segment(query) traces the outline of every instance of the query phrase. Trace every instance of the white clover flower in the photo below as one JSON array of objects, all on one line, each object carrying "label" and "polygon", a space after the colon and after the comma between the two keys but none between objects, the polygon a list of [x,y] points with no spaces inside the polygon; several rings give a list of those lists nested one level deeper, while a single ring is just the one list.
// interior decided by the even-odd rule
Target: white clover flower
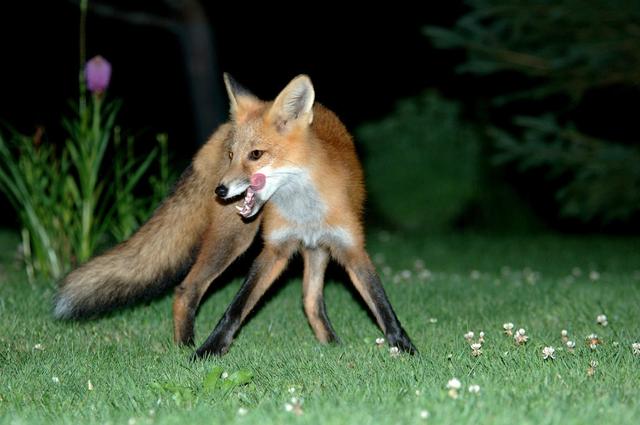
[{"label": "white clover flower", "polygon": [[640,343],[637,342],[632,344],[632,350],[634,355],[640,355]]},{"label": "white clover flower", "polygon": [[38,344],[35,344],[33,348],[36,350],[42,350],[40,351],[44,350],[44,346],[40,343],[36,343]]},{"label": "white clover flower", "polygon": [[295,393],[296,389],[293,385],[292,388],[291,386],[288,390],[288,392],[291,394]]},{"label": "white clover flower", "polygon": [[392,357],[396,357],[399,356],[399,348],[394,346],[395,347],[390,347],[389,352]]},{"label": "white clover flower", "polygon": [[448,389],[459,390],[462,386],[461,382],[456,378],[455,377],[448,381],[446,388]]},{"label": "white clover flower", "polygon": [[473,384],[468,387],[468,391],[471,393],[475,393],[476,394],[480,392],[480,386],[476,384]]},{"label": "white clover flower", "polygon": [[427,280],[431,278],[432,277],[432,273],[431,271],[427,269],[423,269],[422,271],[421,269],[418,275],[419,279],[423,280]]},{"label": "white clover flower", "polygon": [[510,322],[503,324],[504,333],[509,336],[513,335],[512,331],[514,327],[514,324]]},{"label": "white clover flower", "polygon": [[57,384],[61,382],[60,381],[58,377],[57,376],[53,376],[52,378],[52,382]]},{"label": "white clover flower", "polygon": [[528,340],[529,338],[526,334],[526,330],[523,328],[519,328],[515,333],[514,338],[515,342],[517,345],[521,345],[525,344]]},{"label": "white clover flower", "polygon": [[87,387],[88,391],[93,391],[94,387],[90,379],[89,381],[88,379],[87,383]]},{"label": "white clover flower", "polygon": [[599,314],[596,319],[597,323],[604,327],[606,327],[608,324],[607,316],[603,314]]},{"label": "white clover flower", "polygon": [[485,334],[482,330],[479,334],[480,339],[481,338],[484,338],[485,336]]},{"label": "white clover flower", "polygon": [[378,345],[379,346],[384,344],[385,343],[385,339],[382,337],[377,337],[375,341],[376,345]]},{"label": "white clover flower", "polygon": [[228,372],[224,371],[221,375],[222,380],[223,379],[227,379],[229,375]]},{"label": "white clover flower", "polygon": [[480,356],[482,353],[482,348],[481,350],[482,345],[479,343],[473,343],[475,344],[471,344],[472,353],[471,354],[475,357]]},{"label": "white clover flower", "polygon": [[469,331],[463,335],[466,340],[471,340],[473,339],[475,335],[473,331]]},{"label": "white clover flower", "polygon": [[600,275],[599,272],[595,271],[591,271],[589,274],[589,276],[590,280],[595,281],[599,280],[600,279]]},{"label": "white clover flower", "polygon": [[429,319],[429,323],[434,324],[438,322],[438,319],[436,318],[432,317],[430,318]]},{"label": "white clover flower", "polygon": [[564,330],[561,330],[561,336],[564,338],[568,336],[568,331],[566,329],[562,329]]},{"label": "white clover flower", "polygon": [[547,360],[548,359],[555,359],[555,350],[553,347],[549,346],[545,347],[544,347],[542,351],[543,359]]},{"label": "white clover flower", "polygon": [[240,407],[237,412],[238,415],[240,416],[244,416],[248,413],[248,409],[244,407]]},{"label": "white clover flower", "polygon": [[415,390],[415,395],[418,396],[420,396],[421,395],[421,391],[418,389]]},{"label": "white clover flower", "polygon": [[425,419],[429,418],[430,414],[431,413],[427,410],[421,410],[419,414],[419,415],[421,419]]},{"label": "white clover flower", "polygon": [[568,340],[566,343],[567,348],[570,349],[574,349],[576,344],[575,343],[574,341]]},{"label": "white clover flower", "polygon": [[302,408],[303,400],[296,397],[292,397],[288,403],[285,403],[285,409],[287,412],[291,412],[297,415],[301,415],[303,412]]},{"label": "white clover flower", "polygon": [[591,334],[587,336],[587,343],[592,350],[595,350],[600,343],[602,342],[599,338],[597,334]]},{"label": "white clover flower", "polygon": [[400,272],[400,275],[403,279],[408,280],[412,277],[412,272],[410,271],[411,270],[405,269]]},{"label": "white clover flower", "polygon": [[470,273],[470,277],[472,280],[476,280],[480,279],[481,275],[481,272],[477,270],[472,270]]}]

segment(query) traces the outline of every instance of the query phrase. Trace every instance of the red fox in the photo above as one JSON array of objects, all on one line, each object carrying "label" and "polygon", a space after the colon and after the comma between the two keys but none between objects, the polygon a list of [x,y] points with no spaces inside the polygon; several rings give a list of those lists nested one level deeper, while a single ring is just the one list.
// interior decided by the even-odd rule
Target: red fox
[{"label": "red fox", "polygon": [[333,112],[316,103],[313,85],[305,74],[294,78],[272,102],[261,101],[226,74],[224,79],[230,101],[230,122],[222,125],[198,153],[174,190],[150,219],[128,240],[70,273],[64,280],[56,299],[55,315],[61,319],[91,315],[159,292],[188,272],[176,289],[173,307],[175,343],[194,344],[193,322],[198,304],[212,281],[249,247],[260,225],[264,246],[252,265],[242,286],[209,337],[195,352],[195,356],[222,355],[227,352],[241,324],[259,300],[285,268],[293,254],[301,252],[304,261],[303,288],[303,306],[311,327],[320,343],[337,342],[338,338],[327,316],[323,297],[324,275],[328,262],[333,258],[345,267],[350,279],[369,307],[391,346],[413,354],[417,351],[396,316],[365,248],[362,218],[365,195],[363,174],[350,134]]}]

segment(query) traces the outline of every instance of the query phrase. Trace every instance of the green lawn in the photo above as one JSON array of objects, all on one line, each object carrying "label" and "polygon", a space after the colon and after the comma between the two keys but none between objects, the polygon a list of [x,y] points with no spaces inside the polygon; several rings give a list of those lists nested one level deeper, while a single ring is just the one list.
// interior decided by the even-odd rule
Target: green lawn
[{"label": "green lawn", "polygon": [[[301,309],[299,277],[286,279],[241,331],[227,356],[193,363],[188,360],[190,350],[172,346],[170,297],[98,320],[81,323],[55,322],[50,314],[54,283],[29,284],[13,264],[14,239],[2,233],[0,247],[0,423],[60,423],[167,424],[260,423],[453,424],[462,423],[485,424],[636,424],[640,415],[640,355],[633,355],[631,344],[640,341],[640,246],[638,239],[579,238],[546,236],[502,237],[459,236],[409,239],[381,234],[372,235],[368,249],[379,264],[390,299],[421,355],[392,357],[387,346],[377,347],[374,339],[382,335],[337,273],[326,287],[327,309],[343,345],[322,346],[315,342]],[[241,282],[236,280],[212,294],[204,304],[197,319],[197,341],[203,340],[219,318]],[[205,377],[217,364],[229,373],[250,371],[254,378],[247,384],[226,389],[202,384]],[[526,329],[530,341],[520,347],[501,331],[505,321]],[[475,358],[463,336],[469,330],[486,334],[481,356]],[[463,382],[457,398],[451,398],[445,385],[453,376]],[[573,352],[562,349],[561,330],[566,328],[577,346]],[[585,344],[585,337],[596,332],[603,342],[593,351]],[[544,346],[556,347],[556,360],[542,360]],[[595,323],[597,314],[607,314],[609,323],[606,328]],[[286,405],[294,395],[304,401],[289,412]],[[470,384],[480,385],[479,394],[467,391]],[[591,377],[588,373],[591,360],[598,362]],[[430,272],[419,272],[418,258]],[[427,421],[420,416],[423,410],[430,412]]]}]

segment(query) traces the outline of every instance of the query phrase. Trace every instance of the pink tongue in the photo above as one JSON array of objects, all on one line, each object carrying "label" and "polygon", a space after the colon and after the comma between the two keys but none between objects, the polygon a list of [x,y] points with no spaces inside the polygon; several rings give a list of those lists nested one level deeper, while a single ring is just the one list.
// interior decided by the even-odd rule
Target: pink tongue
[{"label": "pink tongue", "polygon": [[256,173],[251,176],[250,184],[251,188],[255,191],[257,191],[261,189],[265,186],[266,181],[266,177],[264,174],[260,173]]}]

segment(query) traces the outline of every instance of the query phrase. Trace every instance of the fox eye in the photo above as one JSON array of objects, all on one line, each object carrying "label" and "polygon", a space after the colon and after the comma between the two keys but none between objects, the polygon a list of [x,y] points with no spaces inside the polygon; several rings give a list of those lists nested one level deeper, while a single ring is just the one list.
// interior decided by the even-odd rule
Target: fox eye
[{"label": "fox eye", "polygon": [[233,152],[231,151],[229,151],[228,154],[229,159],[233,159]]},{"label": "fox eye", "polygon": [[254,150],[249,153],[249,159],[253,161],[260,159],[264,152],[265,151],[259,150]]}]

